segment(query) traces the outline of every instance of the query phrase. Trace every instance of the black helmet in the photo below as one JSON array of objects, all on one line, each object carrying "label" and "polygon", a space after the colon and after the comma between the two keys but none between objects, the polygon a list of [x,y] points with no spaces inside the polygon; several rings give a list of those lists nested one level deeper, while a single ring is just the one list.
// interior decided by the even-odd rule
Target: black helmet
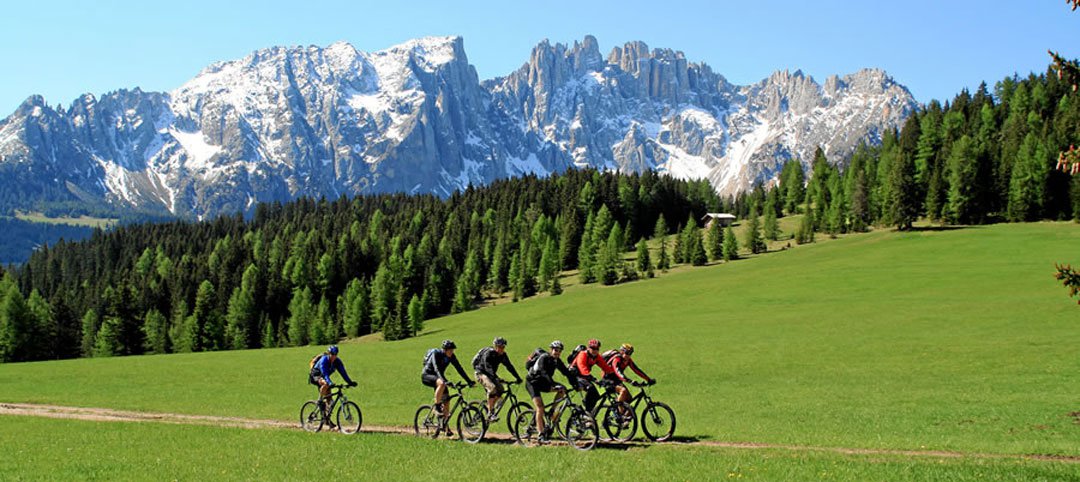
[{"label": "black helmet", "polygon": [[550,347],[553,350],[562,350],[564,347],[562,342],[558,340],[554,340],[556,341],[551,342]]},{"label": "black helmet", "polygon": [[456,349],[456,344],[451,340],[447,339],[442,342],[442,349],[446,350],[449,349]]},{"label": "black helmet", "polygon": [[327,348],[326,352],[329,354],[333,355],[337,355],[339,351],[338,346],[336,345],[331,345]]},{"label": "black helmet", "polygon": [[505,338],[501,337],[495,337],[493,341],[493,345],[498,346],[504,346],[504,348],[507,344],[507,340]]}]

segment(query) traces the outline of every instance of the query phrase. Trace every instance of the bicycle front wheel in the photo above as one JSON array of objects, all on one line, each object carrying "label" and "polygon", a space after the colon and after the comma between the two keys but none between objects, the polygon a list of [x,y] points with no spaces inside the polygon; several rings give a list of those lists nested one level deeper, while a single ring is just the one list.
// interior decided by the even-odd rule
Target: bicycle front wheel
[{"label": "bicycle front wheel", "polygon": [[508,432],[512,434],[514,430],[514,424],[519,416],[524,412],[532,410],[532,406],[524,402],[518,402],[510,407],[507,413],[507,424]]},{"label": "bicycle front wheel", "polygon": [[414,419],[414,431],[417,436],[429,438],[434,438],[438,437],[440,430],[439,420],[430,405],[421,405],[416,412]]},{"label": "bicycle front wheel", "polygon": [[324,422],[323,414],[316,401],[308,401],[302,405],[300,412],[300,424],[303,429],[310,432],[317,432],[322,429]]},{"label": "bicycle front wheel", "polygon": [[533,444],[536,440],[538,433],[536,426],[535,412],[531,410],[527,410],[520,413],[515,419],[511,431],[516,441],[520,444],[528,446]]},{"label": "bicycle front wheel", "polygon": [[578,408],[573,411],[566,419],[563,431],[563,435],[565,439],[570,445],[579,450],[590,450],[596,446],[599,441],[599,431],[596,423],[594,417],[585,410]]},{"label": "bicycle front wheel", "polygon": [[466,405],[462,409],[457,418],[457,428],[462,440],[471,443],[477,443],[483,438],[487,430],[487,422],[484,412],[475,406],[471,405]]},{"label": "bicycle front wheel", "polygon": [[605,432],[611,440],[619,442],[625,442],[631,440],[635,434],[638,426],[638,421],[633,408],[629,403],[623,402],[617,402],[606,407],[602,415],[601,424]]},{"label": "bicycle front wheel", "polygon": [[676,417],[674,411],[666,404],[659,402],[649,403],[639,418],[644,433],[651,441],[661,442],[670,440],[675,431],[676,425]]},{"label": "bicycle front wheel", "polygon": [[342,433],[351,435],[359,432],[362,422],[362,413],[359,406],[355,402],[349,401],[341,405],[337,413],[337,424],[339,429]]}]

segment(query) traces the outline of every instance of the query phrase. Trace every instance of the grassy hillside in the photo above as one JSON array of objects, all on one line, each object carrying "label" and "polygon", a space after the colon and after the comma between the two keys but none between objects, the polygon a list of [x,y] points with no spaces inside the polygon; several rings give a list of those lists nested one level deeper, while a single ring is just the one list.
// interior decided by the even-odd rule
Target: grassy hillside
[{"label": "grassy hillside", "polygon": [[[518,367],[528,350],[557,338],[572,344],[595,336],[611,347],[626,340],[638,346],[636,361],[660,381],[652,395],[672,405],[679,414],[679,435],[705,440],[867,448],[1079,455],[1080,426],[1069,414],[1080,409],[1074,388],[1080,384],[1080,311],[1052,276],[1054,262],[1080,263],[1080,232],[1074,224],[1044,223],[905,233],[881,232],[855,236],[712,267],[674,272],[662,278],[612,287],[572,286],[561,297],[544,297],[430,321],[423,337],[390,343],[361,342],[342,345],[343,361],[361,384],[359,399],[368,423],[406,425],[415,406],[430,399],[430,391],[418,383],[422,352],[447,337],[457,340],[464,363],[495,335],[506,336]],[[204,414],[292,419],[301,402],[315,392],[305,382],[307,360],[318,348],[300,348],[0,365],[0,401],[34,402]]]}]

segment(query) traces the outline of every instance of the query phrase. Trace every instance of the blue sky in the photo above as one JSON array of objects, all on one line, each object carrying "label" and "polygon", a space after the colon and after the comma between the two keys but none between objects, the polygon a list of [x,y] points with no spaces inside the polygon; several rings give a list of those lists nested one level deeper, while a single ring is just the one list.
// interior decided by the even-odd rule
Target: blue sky
[{"label": "blue sky", "polygon": [[10,113],[29,95],[42,94],[50,104],[68,104],[84,91],[97,95],[121,88],[167,91],[176,88],[212,62],[243,57],[252,50],[277,45],[326,45],[342,39],[365,51],[379,50],[411,38],[433,35],[462,35],[470,61],[483,79],[505,75],[527,61],[531,48],[544,38],[569,44],[589,33],[597,37],[603,53],[626,41],[643,40],[651,46],[683,50],[691,61],[704,62],[736,84],[754,83],[781,69],[800,69],[821,81],[828,75],[849,73],[864,67],[881,67],[912,91],[917,100],[950,99],[963,88],[974,88],[982,79],[991,84],[1012,73],[1042,72],[1048,64],[1048,47],[1071,58],[1080,57],[1080,12],[1071,12],[1064,0],[813,1],[595,0],[527,2],[503,1],[276,1],[187,0],[182,2],[34,0],[3,5],[0,23],[0,56],[5,74],[0,76],[0,118]]}]

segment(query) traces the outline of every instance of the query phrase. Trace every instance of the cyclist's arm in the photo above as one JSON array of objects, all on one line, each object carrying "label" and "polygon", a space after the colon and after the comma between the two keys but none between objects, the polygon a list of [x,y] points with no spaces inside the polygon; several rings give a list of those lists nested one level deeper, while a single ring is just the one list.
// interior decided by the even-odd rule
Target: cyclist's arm
[{"label": "cyclist's arm", "polygon": [[353,380],[349,376],[346,371],[344,364],[339,357],[335,362],[335,367],[338,373],[340,373],[347,384],[353,384]]},{"label": "cyclist's arm", "polygon": [[451,362],[454,366],[463,380],[470,384],[475,383],[471,379],[467,374],[456,357],[457,356],[451,357]]},{"label": "cyclist's arm", "polygon": [[521,378],[512,364],[509,359],[510,356],[504,355],[501,362],[507,369],[509,373],[513,375],[516,379],[520,380]]},{"label": "cyclist's arm", "polygon": [[566,366],[561,360],[556,358],[553,362],[556,364],[556,368],[561,372],[571,385],[575,382],[576,378],[570,370]]},{"label": "cyclist's arm", "polygon": [[629,363],[630,367],[637,375],[641,377],[647,382],[651,380],[651,378],[641,370],[639,368],[633,360],[631,359]]}]

